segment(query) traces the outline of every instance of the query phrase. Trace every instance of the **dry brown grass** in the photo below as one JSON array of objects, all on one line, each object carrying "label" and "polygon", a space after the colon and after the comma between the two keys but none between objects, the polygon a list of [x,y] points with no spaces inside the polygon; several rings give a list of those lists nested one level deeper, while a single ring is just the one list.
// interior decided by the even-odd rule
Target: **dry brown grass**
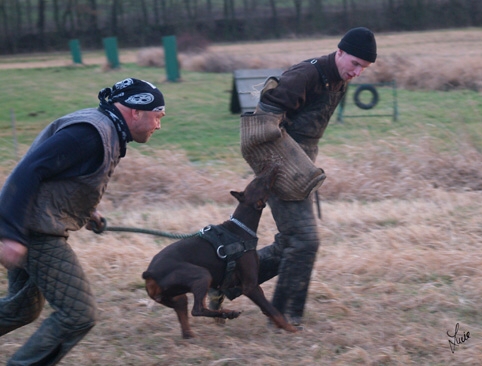
[{"label": "dry brown grass", "polygon": [[[247,298],[241,297],[225,306],[243,310],[241,317],[218,327],[211,319],[192,318],[193,331],[199,336],[192,340],[182,340],[177,319],[173,311],[152,302],[146,295],[140,275],[156,252],[173,240],[143,234],[107,233],[99,236],[85,230],[73,233],[70,240],[90,279],[98,301],[100,319],[98,324],[63,361],[62,365],[268,365],[293,364],[316,365],[478,365],[482,357],[482,297],[481,152],[458,136],[458,148],[440,148],[438,142],[421,136],[416,143],[398,139],[367,143],[362,147],[345,145],[343,160],[338,153],[323,148],[317,161],[329,176],[321,189],[322,217],[318,224],[322,241],[313,273],[305,317],[305,331],[293,335],[267,328],[265,316]],[[176,233],[191,233],[210,223],[219,223],[228,218],[235,204],[228,190],[241,190],[252,176],[242,160],[230,162],[229,167],[202,168],[190,164],[182,152],[174,150],[153,151],[146,149],[144,154],[131,150],[116,171],[100,208],[110,225],[151,228]],[[402,66],[420,64],[433,65],[425,60],[444,60],[455,69],[482,57],[480,30],[379,36],[380,62],[371,77],[382,78],[391,74],[390,68],[409,73],[422,70]],[[291,41],[283,45],[231,45],[211,47],[210,52],[222,52],[233,58],[264,54],[263,59],[270,57],[269,66],[280,67],[273,61],[282,59],[288,63],[332,50],[333,38],[319,41]],[[40,320],[2,337],[0,344],[0,365],[4,363],[52,310],[47,306]],[[260,246],[269,244],[277,230],[267,207],[259,228]],[[470,331],[470,338],[451,354],[446,331],[453,332],[458,322],[460,326],[459,336]],[[0,288],[3,294],[7,287],[5,269],[0,269]],[[273,279],[262,286],[269,298],[276,283]],[[427,82],[442,74],[437,70],[432,70]],[[8,169],[1,169],[0,181],[4,181]],[[437,47],[443,38],[450,47]],[[467,47],[464,56],[460,56],[460,47]],[[473,77],[480,82],[480,73]]]},{"label": "dry brown grass", "polygon": [[[322,242],[313,274],[305,317],[307,324],[303,332],[293,335],[266,328],[266,320],[257,307],[242,296],[226,306],[243,310],[240,318],[219,326],[210,319],[192,319],[192,326],[198,337],[188,341],[181,339],[179,325],[173,311],[152,302],[146,295],[140,275],[151,259],[170,239],[140,234],[108,233],[98,236],[85,230],[72,234],[71,244],[78,254],[91,281],[98,300],[100,315],[99,323],[61,364],[92,365],[235,365],[323,364],[340,365],[419,365],[476,364],[482,356],[481,326],[479,305],[482,300],[482,244],[480,174],[481,156],[468,147],[461,153],[465,158],[437,153],[427,145],[409,151],[401,142],[363,148],[347,147],[354,157],[343,161],[321,155],[319,161],[330,177],[321,190],[323,219],[318,223]],[[242,189],[250,177],[238,172],[201,170],[190,165],[182,153],[173,151],[149,151],[144,155],[132,150],[117,170],[100,209],[112,225],[150,228],[176,233],[191,233],[208,224],[225,221],[236,204],[227,192],[232,189]],[[0,361],[4,361],[39,326],[37,322],[2,337]],[[259,228],[260,246],[270,243],[276,229],[267,207]],[[446,331],[453,331],[456,323],[460,323],[460,329],[471,334],[467,342],[451,354]],[[269,297],[275,283],[273,279],[262,286]],[[2,275],[2,289],[6,288],[6,277]],[[42,319],[51,312],[47,306]],[[457,173],[465,178],[456,180]],[[464,171],[474,172],[467,176]]]},{"label": "dry brown grass", "polygon": [[[408,89],[437,90],[468,89],[477,91],[482,90],[482,29],[468,29],[443,32],[424,32],[385,34],[377,34],[377,40],[379,56],[376,63],[367,70],[360,81],[369,82],[386,82],[395,79],[400,87]],[[205,51],[197,54],[180,55],[184,69],[196,71],[219,72],[231,72],[237,69],[286,68],[304,59],[315,57],[334,51],[340,37],[328,37],[319,39],[296,39],[280,42],[262,42],[251,44],[212,46]]]}]

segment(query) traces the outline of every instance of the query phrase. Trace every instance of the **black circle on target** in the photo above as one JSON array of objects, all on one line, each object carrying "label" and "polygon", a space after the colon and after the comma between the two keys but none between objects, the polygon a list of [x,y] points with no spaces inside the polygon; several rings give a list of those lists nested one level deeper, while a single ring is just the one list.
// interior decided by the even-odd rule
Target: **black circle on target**
[{"label": "black circle on target", "polygon": [[[372,85],[364,84],[366,85],[360,85],[356,90],[354,94],[354,101],[355,103],[359,108],[367,110],[372,108],[376,106],[379,100],[379,95],[375,87]],[[372,97],[370,102],[368,103],[363,103],[360,99],[360,94],[365,91],[367,91],[371,93]]]}]

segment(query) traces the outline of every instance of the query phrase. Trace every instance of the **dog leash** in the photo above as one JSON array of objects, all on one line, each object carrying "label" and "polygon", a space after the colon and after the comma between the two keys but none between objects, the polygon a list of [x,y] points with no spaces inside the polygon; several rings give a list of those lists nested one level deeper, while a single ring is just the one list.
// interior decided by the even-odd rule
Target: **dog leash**
[{"label": "dog leash", "polygon": [[93,221],[90,222],[92,226],[92,231],[97,234],[101,234],[106,231],[121,232],[126,232],[147,234],[177,239],[187,238],[192,237],[199,235],[199,231],[191,234],[178,234],[161,231],[141,228],[125,227],[108,226],[106,218],[101,218],[102,226],[100,229],[97,224]]}]

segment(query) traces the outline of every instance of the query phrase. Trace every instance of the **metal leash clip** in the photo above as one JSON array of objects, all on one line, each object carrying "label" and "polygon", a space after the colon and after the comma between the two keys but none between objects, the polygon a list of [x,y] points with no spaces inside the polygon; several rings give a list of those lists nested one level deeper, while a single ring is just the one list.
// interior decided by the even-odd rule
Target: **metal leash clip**
[{"label": "metal leash clip", "polygon": [[201,229],[200,228],[200,233],[203,234],[206,232],[211,230],[211,225],[209,225],[205,227]]}]

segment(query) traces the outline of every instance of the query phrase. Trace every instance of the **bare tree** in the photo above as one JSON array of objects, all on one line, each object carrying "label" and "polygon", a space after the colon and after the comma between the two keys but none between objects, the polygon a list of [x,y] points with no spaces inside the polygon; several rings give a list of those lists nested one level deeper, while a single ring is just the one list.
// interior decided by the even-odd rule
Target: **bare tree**
[{"label": "bare tree", "polygon": [[97,15],[98,15],[97,8],[97,0],[90,0],[88,1],[89,7],[88,24],[88,28],[93,34],[97,34],[98,30]]},{"label": "bare tree", "polygon": [[140,19],[141,27],[141,29],[145,29],[149,24],[149,19],[147,6],[145,0],[138,0],[140,3],[141,13],[142,15]]},{"label": "bare tree", "polygon": [[59,7],[58,0],[53,0],[53,13],[54,21],[57,31],[61,31],[62,29],[60,21],[60,11]]},{"label": "bare tree", "polygon": [[184,4],[187,17],[186,27],[189,31],[193,31],[195,28],[195,23],[197,19],[198,15],[198,11],[197,0],[184,0]]},{"label": "bare tree", "polygon": [[206,0],[206,5],[207,15],[208,19],[211,19],[212,17],[212,1],[210,0]]},{"label": "bare tree", "polygon": [[271,10],[272,17],[271,19],[272,23],[272,27],[275,37],[279,37],[280,36],[279,31],[278,22],[278,18],[276,4],[275,0],[270,0],[269,2]]},{"label": "bare tree", "polygon": [[120,0],[112,0],[111,10],[110,15],[110,30],[112,34],[118,34],[119,30],[119,26],[118,21],[119,18],[122,19],[123,12],[123,8],[122,1]]},{"label": "bare tree", "polygon": [[229,38],[234,39],[236,36],[236,20],[235,13],[234,0],[224,0],[223,5],[224,15],[225,29],[225,33],[228,37]]},{"label": "bare tree", "polygon": [[481,13],[480,11],[481,7],[480,0],[470,0],[469,3],[468,8],[470,21],[470,25],[473,26],[477,26],[481,24]]},{"label": "bare tree", "polygon": [[13,49],[12,40],[9,28],[8,15],[6,7],[6,0],[0,0],[0,17],[4,35],[6,49],[10,52],[13,52]]},{"label": "bare tree", "polygon": [[160,11],[159,0],[153,0],[153,5],[154,19],[156,20],[160,19]]},{"label": "bare tree", "polygon": [[193,20],[196,19],[197,15],[197,0],[184,0],[184,3],[187,17],[189,20]]},{"label": "bare tree", "polygon": [[39,43],[43,46],[45,43],[45,39],[44,35],[45,31],[45,0],[38,0],[37,7],[37,30],[39,37]]},{"label": "bare tree", "polygon": [[32,4],[31,0],[26,0],[26,5],[25,10],[26,8],[27,29],[27,33],[29,33],[33,31],[32,8]]},{"label": "bare tree", "polygon": [[302,0],[293,0],[295,9],[295,30],[296,34],[299,34],[301,30],[302,16]]},{"label": "bare tree", "polygon": [[310,11],[312,23],[312,28],[315,32],[320,30],[323,26],[323,0],[311,0],[310,3]]},{"label": "bare tree", "polygon": [[169,19],[168,14],[166,0],[160,0],[161,2],[161,6],[162,14],[163,24],[165,25],[169,23]]}]

